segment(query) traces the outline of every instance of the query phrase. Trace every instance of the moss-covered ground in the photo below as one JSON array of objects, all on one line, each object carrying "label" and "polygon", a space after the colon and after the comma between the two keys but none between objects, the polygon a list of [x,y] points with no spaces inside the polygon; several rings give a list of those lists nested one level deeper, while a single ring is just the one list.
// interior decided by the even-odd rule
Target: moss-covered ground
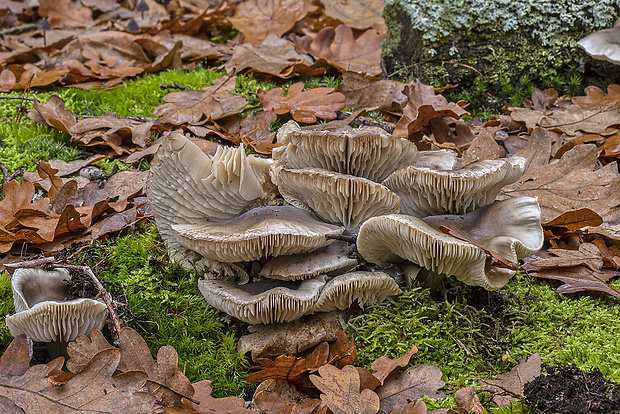
[{"label": "moss-covered ground", "polygon": [[[459,386],[475,384],[474,378],[483,378],[507,372],[523,358],[537,352],[541,354],[543,362],[556,364],[574,361],[582,369],[598,368],[610,379],[620,382],[620,336],[617,329],[620,312],[619,301],[606,297],[557,295],[553,285],[519,275],[498,293],[490,293],[461,285],[453,280],[446,281],[444,290],[432,293],[415,286],[394,300],[368,308],[348,326],[347,331],[358,342],[358,363],[367,366],[381,355],[400,356],[413,344],[422,348],[411,363],[434,363],[442,369],[450,396]],[[178,266],[169,262],[163,245],[152,222],[147,222],[111,239],[98,242],[74,256],[75,264],[88,264],[113,292],[125,292],[127,307],[123,314],[129,325],[142,334],[153,351],[167,343],[177,349],[181,366],[192,381],[211,379],[215,396],[236,395],[249,399],[254,387],[244,381],[249,363],[244,356],[236,352],[236,342],[242,330],[226,316],[210,308],[203,300],[196,286],[198,275],[185,272]],[[175,83],[192,88],[202,88],[224,73],[199,68],[188,73],[170,71],[127,82],[121,88],[105,91],[85,91],[71,88],[29,94],[44,102],[53,93],[62,97],[73,112],[80,116],[113,112],[121,116],[149,116],[165,94],[158,85]],[[20,104],[30,107],[30,101],[0,100],[0,159],[11,172],[21,167],[34,171],[35,161],[59,158],[67,161],[81,156],[82,149],[71,144],[66,136],[45,126],[38,126],[17,109]],[[252,76],[238,76],[237,92],[258,103],[253,91],[275,87],[276,83],[263,81]],[[3,315],[13,312],[10,283],[3,273],[0,277],[0,310]],[[305,79],[307,87],[334,86],[339,82],[337,78]],[[0,353],[4,350],[11,339],[5,324],[0,319]],[[449,406],[453,402],[449,399],[431,403],[432,407]],[[519,407],[513,406],[496,411],[500,413],[522,412]],[[281,82],[276,85],[287,87],[291,82]],[[3,96],[21,96],[14,92]]]}]

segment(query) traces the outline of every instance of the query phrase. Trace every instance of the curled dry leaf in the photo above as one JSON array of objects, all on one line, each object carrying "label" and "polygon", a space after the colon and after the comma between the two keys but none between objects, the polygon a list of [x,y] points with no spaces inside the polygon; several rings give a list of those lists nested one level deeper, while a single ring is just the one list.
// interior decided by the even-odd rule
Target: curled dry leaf
[{"label": "curled dry leaf", "polygon": [[417,402],[413,401],[402,407],[397,408],[390,412],[390,414],[427,414],[427,408],[426,404],[422,401]]},{"label": "curled dry leaf", "polygon": [[406,85],[405,83],[389,80],[382,80],[376,81],[370,80],[362,74],[355,72],[348,71],[343,74],[343,83],[337,88],[337,92],[341,93],[345,96],[347,105],[356,109],[364,109],[367,111],[400,109],[405,106],[407,102],[407,97],[403,92]]},{"label": "curled dry leaf", "polygon": [[376,390],[381,402],[381,413],[387,413],[412,401],[416,401],[424,396],[437,399],[445,397],[445,394],[438,390],[446,384],[441,380],[442,374],[441,370],[437,366],[427,364],[410,367],[397,378],[387,382]]},{"label": "curled dry leaf", "polygon": [[65,109],[65,104],[64,100],[56,95],[52,95],[46,103],[42,104],[36,100],[33,103],[33,108],[28,113],[28,117],[34,120],[38,123],[45,123],[50,126],[67,134],[68,134],[71,127],[76,123],[76,119],[73,113],[69,110]]},{"label": "curled dry leaf", "polygon": [[357,348],[353,337],[349,340],[343,331],[336,331],[336,340],[330,347],[330,351],[328,363],[338,367],[342,367],[353,364],[356,358],[356,352]]},{"label": "curled dry leaf", "polygon": [[259,44],[270,34],[282,35],[292,28],[299,20],[303,19],[308,12],[310,5],[310,0],[250,0],[238,3],[234,15],[229,19],[233,25],[243,33],[245,42],[255,44]]},{"label": "curled dry leaf", "polygon": [[90,8],[83,6],[79,9],[75,3],[69,0],[39,0],[39,15],[47,18],[51,26],[56,27],[71,28],[80,27],[86,27],[94,24],[94,22]]},{"label": "curled dry leaf", "polygon": [[588,208],[579,209],[568,211],[562,214],[554,219],[542,224],[543,227],[561,228],[568,232],[574,232],[587,227],[596,227],[602,224],[603,220],[600,215]]},{"label": "curled dry leaf", "polygon": [[195,391],[194,397],[192,399],[196,400],[201,404],[197,404],[184,398],[179,406],[164,408],[164,414],[251,414],[255,414],[254,411],[244,408],[245,402],[242,398],[235,397],[215,398],[211,396],[212,390],[211,381],[207,380],[203,380],[193,384]]},{"label": "curled dry leaf", "polygon": [[360,392],[360,379],[358,371],[351,365],[347,365],[341,370],[331,365],[324,365],[318,370],[320,377],[312,374],[310,377],[311,382],[322,392],[321,399],[334,414],[376,414],[379,410],[379,396],[371,390],[365,389]]},{"label": "curled dry leaf", "polygon": [[298,48],[318,59],[323,59],[331,65],[341,71],[351,71],[363,73],[369,76],[375,76],[383,73],[380,64],[381,42],[385,36],[380,35],[372,29],[366,30],[360,35],[356,37],[350,27],[346,25],[340,25],[334,29],[332,26],[325,27],[313,38],[309,36],[299,38],[292,36]]},{"label": "curled dry leaf", "polygon": [[31,339],[27,338],[26,335],[22,334],[13,339],[0,358],[0,375],[21,376],[28,370],[33,351],[32,347],[33,343]]},{"label": "curled dry leaf", "polygon": [[409,351],[399,358],[395,359],[391,359],[387,356],[383,356],[374,361],[371,365],[371,367],[375,372],[372,374],[379,380],[381,385],[383,385],[386,379],[393,373],[397,374],[400,367],[404,367],[408,364],[412,355],[418,352],[418,349],[414,344]]},{"label": "curled dry leaf", "polygon": [[347,25],[355,29],[364,29],[371,28],[380,34],[386,34],[386,26],[382,14],[385,4],[382,0],[349,0],[345,2],[338,0],[323,0],[320,2],[324,5],[326,15]]},{"label": "curled dry leaf", "polygon": [[336,119],[336,111],[342,110],[345,105],[345,99],[344,95],[334,91],[334,88],[322,87],[303,91],[304,86],[304,82],[297,82],[289,87],[287,94],[284,97],[284,90],[278,87],[267,91],[259,90],[257,94],[260,100],[262,106],[265,111],[272,110],[279,115],[285,114],[290,112],[292,116],[296,121],[304,123],[315,123],[318,118],[330,120]]},{"label": "curled dry leaf", "polygon": [[259,371],[249,374],[245,381],[252,383],[259,383],[269,379],[277,379],[286,380],[293,383],[301,380],[304,375],[308,372],[307,361],[303,358],[292,356],[281,355],[273,361],[266,361]]},{"label": "curled dry leaf", "polygon": [[88,147],[97,146],[109,147],[119,155],[127,151],[136,147],[143,148],[150,142],[151,131],[154,126],[154,121],[138,121],[127,118],[117,118],[112,114],[107,114],[98,117],[86,118],[78,122],[70,128],[71,139],[79,145],[90,146]]},{"label": "curled dry leaf", "polygon": [[266,414],[312,414],[320,406],[324,405],[320,399],[314,399],[307,395],[301,392],[294,386],[287,381],[270,379],[262,382],[257,388],[254,394],[253,402],[260,410]]},{"label": "curled dry leaf", "polygon": [[591,243],[581,243],[578,250],[559,249],[553,248],[537,254],[526,259],[527,264],[523,267],[528,271],[538,271],[542,269],[554,269],[572,267],[582,265],[586,266],[596,272],[600,271],[603,266],[603,261],[601,252],[598,247]]},{"label": "curled dry leaf", "polygon": [[532,269],[528,270],[528,275],[536,278],[556,280],[564,283],[556,289],[557,292],[563,294],[575,293],[585,291],[590,291],[606,293],[615,297],[620,297],[620,291],[610,286],[607,282],[611,279],[620,276],[619,272],[607,269],[599,271],[595,271],[583,265],[572,267],[534,270]]},{"label": "curled dry leaf", "polygon": [[524,359],[507,374],[500,375],[496,380],[492,380],[488,379],[482,380],[482,384],[489,385],[484,389],[497,394],[492,399],[499,407],[510,404],[515,401],[515,398],[523,398],[524,385],[537,377],[541,374],[541,360],[540,356],[537,352],[526,360]]}]

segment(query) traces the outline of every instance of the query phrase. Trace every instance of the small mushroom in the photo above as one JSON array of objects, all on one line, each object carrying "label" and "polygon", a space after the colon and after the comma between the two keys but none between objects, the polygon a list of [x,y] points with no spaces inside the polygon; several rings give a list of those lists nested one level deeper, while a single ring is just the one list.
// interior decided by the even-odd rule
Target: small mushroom
[{"label": "small mushroom", "polygon": [[587,54],[596,59],[610,62],[617,65],[620,65],[620,19],[618,19],[612,28],[601,30],[591,34],[580,40],[577,43]]},{"label": "small mushroom", "polygon": [[457,170],[434,170],[429,168],[409,167],[398,171],[389,176],[383,183],[402,198],[401,212],[418,217],[441,214],[463,214],[474,210],[479,207],[492,203],[503,186],[516,182],[523,174],[527,166],[527,160],[520,157],[512,157],[496,160],[481,160],[475,161]]},{"label": "small mushroom", "polygon": [[359,252],[367,261],[381,265],[409,261],[426,269],[447,276],[454,276],[465,284],[481,286],[487,289],[497,289],[503,287],[514,274],[514,270],[499,266],[483,249],[463,240],[453,237],[438,230],[438,226],[445,226],[467,239],[496,253],[513,262],[533,254],[541,248],[544,240],[540,219],[540,208],[535,198],[527,197],[516,197],[503,201],[497,202],[461,216],[437,216],[421,219],[407,215],[397,214],[372,218],[361,226],[357,242]]},{"label": "small mushroom", "polygon": [[268,261],[261,270],[259,276],[267,278],[281,280],[300,280],[314,277],[321,274],[325,274],[330,276],[339,273],[343,273],[355,267],[358,263],[357,259],[351,258],[345,255],[327,252],[313,252],[309,253],[281,256],[276,257]]},{"label": "small mushroom", "polygon": [[415,144],[408,140],[390,135],[378,128],[368,127],[357,129],[350,128],[333,131],[325,130],[317,130],[303,131],[295,121],[290,121],[277,131],[277,141],[283,145],[273,150],[273,157],[277,165],[292,169],[309,168],[320,168],[328,171],[362,177],[379,183],[393,172],[407,166],[415,164],[418,152]]},{"label": "small mushroom", "polygon": [[316,312],[327,312],[335,310],[344,310],[349,308],[356,300],[362,309],[365,305],[380,302],[393,295],[401,294],[402,292],[393,278],[386,273],[382,272],[358,271],[340,275],[329,281],[323,289],[319,298],[313,309]]},{"label": "small mushroom", "polygon": [[70,274],[64,269],[58,269],[51,271],[47,271],[40,269],[33,268],[29,269],[16,269],[11,279],[16,314],[6,316],[6,322],[12,336],[17,336],[24,333],[34,341],[41,342],[68,342],[73,340],[79,335],[88,335],[92,329],[100,329],[104,326],[107,316],[107,308],[105,304],[99,301],[88,298],[66,300],[68,289],[67,283],[71,278]]},{"label": "small mushroom", "polygon": [[278,256],[312,251],[330,244],[334,240],[327,239],[326,235],[340,234],[344,231],[342,227],[325,223],[317,219],[310,212],[291,206],[270,206],[256,208],[228,221],[220,223],[182,224],[172,225],[175,241],[208,259],[227,263],[244,262]]},{"label": "small mushroom", "polygon": [[300,208],[308,209],[316,214],[320,218],[331,223],[339,223],[351,228],[356,228],[368,218],[384,214],[394,213],[400,211],[400,198],[386,187],[364,178],[312,168],[294,169],[279,168],[274,170],[276,177],[275,181],[281,194],[288,203]]},{"label": "small mushroom", "polygon": [[251,324],[265,324],[294,321],[310,311],[317,300],[321,291],[325,284],[325,275],[314,278],[296,282],[276,281],[266,279],[259,282],[252,282],[241,286],[231,282],[216,280],[199,280],[198,285],[199,289],[210,305],[244,322]]}]

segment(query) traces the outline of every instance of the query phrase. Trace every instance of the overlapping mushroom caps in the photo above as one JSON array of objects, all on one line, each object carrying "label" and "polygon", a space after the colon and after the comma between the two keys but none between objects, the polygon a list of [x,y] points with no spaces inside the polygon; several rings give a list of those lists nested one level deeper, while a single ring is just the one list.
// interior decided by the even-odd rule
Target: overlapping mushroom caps
[{"label": "overlapping mushroom caps", "polygon": [[[244,149],[220,148],[212,158],[206,155],[191,141],[179,134],[173,134],[164,141],[153,162],[147,188],[147,194],[161,234],[167,243],[171,258],[183,261],[186,267],[196,266],[207,272],[207,279],[199,282],[201,292],[212,306],[248,323],[266,323],[292,321],[306,314],[328,309],[330,300],[337,301],[337,309],[358,299],[361,305],[400,291],[392,278],[392,286],[382,279],[382,286],[387,286],[385,295],[374,293],[377,287],[376,276],[369,272],[358,275],[349,284],[354,294],[331,288],[329,296],[319,299],[328,280],[354,268],[358,263],[357,259],[348,257],[342,246],[329,250],[334,237],[346,230],[336,223],[361,223],[356,210],[343,205],[344,213],[333,220],[319,220],[312,212],[289,205],[268,205],[276,196],[266,168],[270,162],[245,155]],[[399,198],[384,187],[369,180],[346,175],[346,180],[360,180],[371,183],[370,191],[360,191],[363,196],[378,190],[390,193],[393,206],[388,212],[399,211]],[[367,204],[366,211],[378,211],[383,200],[373,200]],[[343,198],[347,204],[351,197],[346,193]],[[320,300],[323,305],[319,308],[314,305]]]},{"label": "overlapping mushroom caps", "polygon": [[11,279],[16,314],[6,316],[6,322],[12,336],[17,336],[24,333],[34,341],[41,342],[68,342],[73,340],[79,335],[88,335],[92,329],[100,329],[104,326],[107,316],[107,306],[100,301],[88,298],[66,300],[68,293],[68,287],[67,282],[72,278],[65,269],[48,270],[34,269],[17,269]]}]

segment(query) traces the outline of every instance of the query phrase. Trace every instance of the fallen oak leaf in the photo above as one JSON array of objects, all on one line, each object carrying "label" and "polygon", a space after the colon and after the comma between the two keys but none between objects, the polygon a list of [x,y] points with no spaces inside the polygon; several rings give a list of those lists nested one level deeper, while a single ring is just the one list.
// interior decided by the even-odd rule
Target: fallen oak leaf
[{"label": "fallen oak leaf", "polygon": [[507,374],[500,375],[496,380],[484,379],[479,382],[486,384],[485,391],[496,393],[492,400],[500,407],[510,404],[515,401],[515,398],[523,398],[524,389],[524,385],[541,375],[541,359],[539,354],[535,353],[526,360],[524,359]]},{"label": "fallen oak leaf", "polygon": [[164,408],[164,414],[255,414],[255,412],[245,408],[245,401],[241,398],[235,397],[215,398],[211,396],[212,390],[211,381],[207,380],[203,380],[193,384],[192,385],[195,390],[193,401],[183,398],[179,406]]},{"label": "fallen oak leaf", "polygon": [[73,113],[69,110],[65,109],[65,104],[64,100],[56,95],[52,95],[46,103],[42,104],[36,100],[33,103],[33,108],[28,113],[28,117],[38,123],[45,123],[50,126],[67,134],[68,134],[71,127],[76,124],[76,119]]},{"label": "fallen oak leaf", "polygon": [[255,392],[253,398],[253,402],[260,410],[266,414],[313,414],[317,408],[323,405],[320,399],[313,398],[301,392],[294,386],[287,381],[281,380],[270,379],[260,383]]},{"label": "fallen oak leaf", "polygon": [[588,208],[582,208],[574,210],[568,211],[553,219],[547,222],[541,223],[543,227],[558,227],[566,229],[569,232],[573,232],[588,227],[597,227],[603,223],[602,217],[597,213]]},{"label": "fallen oak leaf", "polygon": [[317,118],[329,120],[337,119],[336,111],[340,111],[344,108],[346,99],[341,93],[334,92],[334,88],[322,87],[303,91],[304,87],[304,82],[297,82],[289,87],[287,94],[284,96],[284,90],[280,87],[265,91],[259,89],[257,93],[264,111],[274,110],[275,113],[279,115],[285,114],[290,112],[292,116],[296,121],[304,123],[313,123],[317,122]]},{"label": "fallen oak leaf", "polygon": [[554,269],[572,267],[582,265],[586,266],[595,272],[601,271],[603,264],[603,260],[601,252],[598,247],[591,243],[581,243],[578,250],[561,249],[553,248],[547,249],[545,253],[539,253],[526,259],[526,264],[523,266],[526,271],[538,271],[542,269]]},{"label": "fallen oak leaf", "polygon": [[0,375],[22,376],[29,368],[30,360],[33,353],[33,341],[25,336],[27,335],[22,334],[14,338],[4,352],[0,357]]},{"label": "fallen oak leaf", "polygon": [[397,378],[387,382],[376,390],[381,402],[381,413],[387,413],[412,401],[415,401],[425,396],[436,399],[444,398],[445,394],[438,390],[446,384],[441,380],[442,372],[436,365],[424,364],[411,367],[406,370]]},{"label": "fallen oak leaf", "polygon": [[77,8],[76,4],[68,0],[39,0],[39,10],[38,12],[41,17],[46,17],[52,26],[69,28],[78,27],[88,27],[96,22],[92,19],[92,13],[90,8],[84,6],[79,9]]},{"label": "fallen oak leaf", "polygon": [[351,365],[347,365],[341,370],[331,365],[323,365],[318,371],[320,376],[311,375],[310,380],[322,393],[320,398],[334,414],[376,414],[379,410],[380,404],[378,395],[373,391],[366,389],[360,391],[360,379],[358,371]]},{"label": "fallen oak leaf", "polygon": [[51,167],[49,163],[44,161],[39,161],[36,166],[37,171],[40,177],[45,180],[49,181],[51,185],[48,191],[48,196],[51,203],[53,203],[64,184],[61,178],[55,174],[59,171]]},{"label": "fallen oak leaf", "polygon": [[337,367],[342,367],[353,364],[356,358],[356,352],[357,348],[353,337],[349,340],[344,331],[336,331],[336,341],[330,345],[330,350],[328,363]]},{"label": "fallen oak leaf", "polygon": [[542,279],[546,279],[557,280],[564,283],[556,289],[556,293],[564,294],[575,293],[585,291],[592,291],[606,293],[615,297],[620,297],[620,292],[609,285],[607,281],[615,277],[620,276],[620,273],[616,271],[605,269],[601,271],[594,271],[582,265],[574,267],[557,269],[542,269],[539,271],[528,271],[529,276]]},{"label": "fallen oak leaf", "polygon": [[372,28],[377,32],[381,34],[386,34],[386,26],[382,14],[385,4],[382,0],[348,0],[344,2],[340,0],[323,0],[320,2],[324,5],[326,15],[347,25],[355,29],[363,29]]},{"label": "fallen oak leaf", "polygon": [[[395,409],[390,412],[390,414],[427,414],[427,407],[424,401],[412,401],[406,405]],[[435,414],[435,410],[431,413]]]},{"label": "fallen oak leaf", "polygon": [[284,355],[280,355],[273,361],[268,360],[257,372],[251,373],[247,376],[246,381],[252,383],[258,382],[259,383],[269,379],[279,379],[286,380],[290,382],[296,382],[302,378],[302,376],[308,372],[307,362],[306,362],[305,358]]},{"label": "fallen oak leaf", "polygon": [[409,351],[399,358],[395,359],[391,359],[387,356],[383,356],[374,361],[371,365],[371,368],[375,371],[373,374],[379,381],[382,386],[386,379],[394,372],[398,370],[398,369],[407,365],[412,355],[418,352],[418,349],[414,344]]},{"label": "fallen oak leaf", "polygon": [[407,97],[403,92],[406,85],[405,83],[389,80],[382,80],[376,81],[370,80],[362,74],[356,72],[346,71],[343,75],[343,83],[338,87],[336,91],[341,93],[345,96],[347,105],[356,109],[364,109],[369,112],[377,110],[390,110],[402,108],[407,104]]}]

